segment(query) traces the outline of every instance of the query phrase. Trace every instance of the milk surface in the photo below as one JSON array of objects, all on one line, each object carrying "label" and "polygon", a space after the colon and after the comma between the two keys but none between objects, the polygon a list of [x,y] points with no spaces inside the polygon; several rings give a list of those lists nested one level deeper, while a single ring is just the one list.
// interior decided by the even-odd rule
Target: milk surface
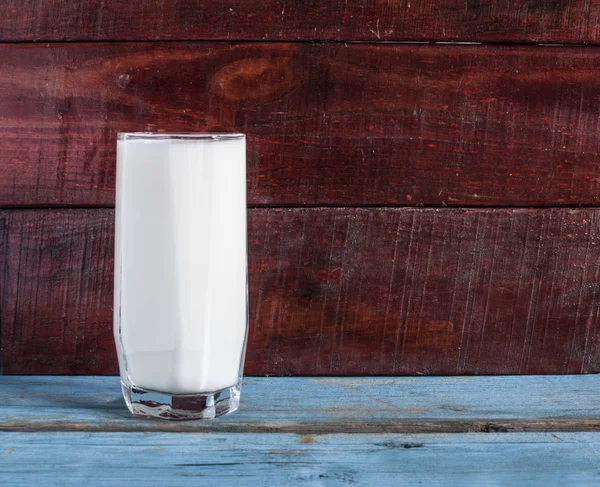
[{"label": "milk surface", "polygon": [[118,141],[117,173],[115,280],[115,334],[123,382],[145,389],[174,394],[190,394],[216,391],[237,384],[244,352],[247,321],[246,178],[245,140],[243,136],[218,140],[170,139],[138,139],[127,137]]}]

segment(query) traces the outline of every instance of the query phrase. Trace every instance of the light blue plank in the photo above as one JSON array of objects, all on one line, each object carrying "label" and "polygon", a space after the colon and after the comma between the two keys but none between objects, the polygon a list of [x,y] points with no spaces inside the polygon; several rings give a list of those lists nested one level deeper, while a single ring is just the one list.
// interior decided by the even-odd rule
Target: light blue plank
[{"label": "light blue plank", "polygon": [[126,485],[160,486],[177,485],[260,485],[277,486],[300,485],[335,486],[341,485],[396,486],[418,485],[433,486],[509,486],[598,485],[600,480],[600,433],[556,434],[531,433],[521,434],[371,435],[347,434],[304,436],[291,434],[145,433],[72,433],[0,433],[0,482],[7,486],[45,486],[82,485],[89,486]]},{"label": "light blue plank", "polygon": [[[328,432],[377,431],[405,432],[479,430],[479,422],[544,421],[562,420],[549,429],[569,429],[568,421],[581,421],[593,427],[600,425],[600,375],[582,376],[457,377],[373,378],[247,378],[244,383],[240,410],[232,415],[208,422],[174,423],[144,420],[131,417],[121,398],[118,377],[42,377],[8,376],[0,377],[0,429],[9,430],[20,429],[139,430],[150,429],[168,431],[191,430],[240,431],[303,431],[311,428]],[[453,422],[450,430],[439,425]]]}]

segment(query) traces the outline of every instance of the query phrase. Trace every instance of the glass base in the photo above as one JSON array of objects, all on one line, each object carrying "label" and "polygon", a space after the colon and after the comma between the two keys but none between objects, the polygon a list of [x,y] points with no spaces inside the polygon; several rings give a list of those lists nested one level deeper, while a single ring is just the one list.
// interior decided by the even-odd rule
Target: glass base
[{"label": "glass base", "polygon": [[127,405],[132,414],[143,417],[167,420],[191,420],[212,419],[235,411],[239,408],[240,394],[240,385],[236,384],[235,386],[211,393],[206,393],[178,395],[145,390],[134,386],[129,386],[121,382],[123,396]]}]

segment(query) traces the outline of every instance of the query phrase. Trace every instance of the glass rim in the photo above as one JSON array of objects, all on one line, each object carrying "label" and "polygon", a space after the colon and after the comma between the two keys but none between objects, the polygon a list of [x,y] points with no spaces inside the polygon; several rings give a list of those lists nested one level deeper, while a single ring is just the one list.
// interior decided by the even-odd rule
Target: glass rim
[{"label": "glass rim", "polygon": [[118,141],[135,140],[192,140],[223,141],[241,139],[245,138],[245,134],[241,133],[225,133],[217,132],[213,133],[205,132],[206,133],[184,132],[171,133],[167,132],[118,132],[117,137]]}]

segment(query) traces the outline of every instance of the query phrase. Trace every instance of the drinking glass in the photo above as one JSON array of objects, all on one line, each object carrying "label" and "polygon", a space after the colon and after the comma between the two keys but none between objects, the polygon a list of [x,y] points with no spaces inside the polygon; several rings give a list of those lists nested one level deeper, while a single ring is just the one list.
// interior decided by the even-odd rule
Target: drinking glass
[{"label": "drinking glass", "polygon": [[117,167],[114,302],[114,329],[123,395],[128,408],[135,415],[165,419],[198,419],[213,418],[236,410],[239,405],[241,381],[246,347],[248,314],[247,281],[247,260],[246,147],[244,134],[176,133],[119,133],[117,145]]}]

